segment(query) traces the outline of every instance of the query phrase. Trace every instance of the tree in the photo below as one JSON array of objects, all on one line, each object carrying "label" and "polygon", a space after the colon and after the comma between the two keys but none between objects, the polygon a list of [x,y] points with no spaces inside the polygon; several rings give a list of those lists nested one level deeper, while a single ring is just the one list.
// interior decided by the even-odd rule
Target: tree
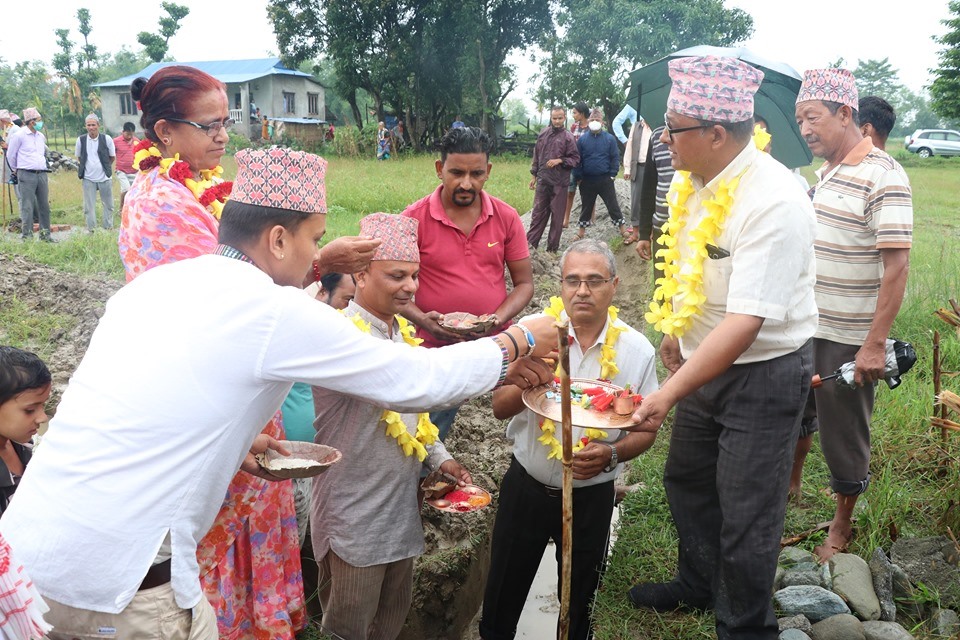
[{"label": "tree", "polygon": [[872,96],[877,96],[885,99],[896,108],[904,88],[899,79],[898,70],[892,67],[887,57],[881,60],[872,59],[864,60],[858,60],[857,66],[853,73],[855,77],[858,92],[861,97]]},{"label": "tree", "polygon": [[155,62],[159,62],[163,60],[167,53],[170,40],[180,28],[180,21],[186,17],[190,11],[186,5],[179,5],[172,2],[162,2],[161,6],[167,15],[159,18],[159,34],[147,32],[141,32],[137,34],[137,41],[143,46],[148,57]]},{"label": "tree", "polygon": [[627,75],[631,69],[650,63],[676,50],[700,44],[729,46],[748,38],[753,32],[753,18],[741,9],[727,9],[721,0],[688,0],[682,3],[671,0],[610,0],[598,3],[591,0],[561,0],[557,17],[557,35],[549,39],[544,48],[546,52],[540,59],[542,71],[538,78],[537,101],[542,104],[567,104],[580,100],[601,106],[609,123],[622,106],[627,86]]},{"label": "tree", "polygon": [[947,33],[939,37],[934,37],[934,41],[944,46],[939,55],[939,68],[932,70],[936,78],[930,87],[931,103],[935,111],[945,118],[953,120],[960,119],[960,0],[951,0],[948,4],[951,17],[940,22],[949,28]]}]

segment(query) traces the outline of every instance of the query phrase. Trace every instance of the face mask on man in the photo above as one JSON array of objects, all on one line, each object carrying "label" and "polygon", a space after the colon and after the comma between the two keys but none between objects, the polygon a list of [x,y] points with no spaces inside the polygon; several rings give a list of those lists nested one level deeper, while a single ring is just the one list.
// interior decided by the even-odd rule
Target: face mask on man
[{"label": "face mask on man", "polygon": [[602,127],[602,123],[598,121],[589,121],[588,127],[590,131],[595,133],[600,131]]},{"label": "face mask on man", "polygon": [[37,132],[38,131],[42,130],[43,126],[43,121],[41,120],[36,122],[35,121],[34,128]]}]

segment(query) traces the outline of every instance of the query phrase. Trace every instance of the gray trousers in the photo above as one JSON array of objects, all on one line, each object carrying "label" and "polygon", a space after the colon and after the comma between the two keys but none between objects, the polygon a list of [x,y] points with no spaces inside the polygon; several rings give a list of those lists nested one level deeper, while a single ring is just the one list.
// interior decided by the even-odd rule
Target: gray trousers
[{"label": "gray trousers", "polygon": [[[828,381],[811,393],[816,399],[812,410],[814,418],[819,424],[821,448],[831,474],[831,488],[839,494],[851,496],[865,492],[869,484],[870,440],[870,428],[875,396],[875,384],[854,389],[832,381]],[[831,374],[843,364],[854,360],[861,346],[843,344],[823,339],[814,339],[814,360],[817,373],[824,375]]]},{"label": "gray trousers", "polygon": [[83,178],[82,183],[84,213],[87,227],[89,231],[95,230],[97,224],[96,213],[96,198],[99,191],[103,211],[103,229],[112,229],[114,216],[112,188],[112,183],[110,179],[100,182],[96,182]]},{"label": "gray trousers", "polygon": [[631,196],[630,204],[631,214],[630,219],[632,227],[636,228],[640,226],[640,207],[642,186],[645,164],[636,164],[633,168],[631,174],[630,190]]},{"label": "gray trousers", "polygon": [[50,215],[48,177],[48,172],[38,172],[23,169],[16,171],[21,191],[21,236],[29,239],[33,234],[33,227],[34,213],[38,212],[40,232],[42,236],[50,234]]},{"label": "gray trousers", "polygon": [[769,361],[733,366],[678,404],[664,476],[665,489],[679,537],[678,580],[690,596],[714,601],[718,639],[777,640],[778,626],[770,601],[783,527],[790,471],[803,408],[809,391],[813,365],[813,345],[809,342],[795,352]]},{"label": "gray trousers", "polygon": [[560,184],[550,184],[538,179],[536,186],[535,195],[531,216],[530,228],[527,233],[527,241],[534,249],[538,248],[542,235],[548,224],[550,228],[548,233],[547,250],[555,252],[559,250],[562,232],[562,223],[566,205],[568,180]]}]

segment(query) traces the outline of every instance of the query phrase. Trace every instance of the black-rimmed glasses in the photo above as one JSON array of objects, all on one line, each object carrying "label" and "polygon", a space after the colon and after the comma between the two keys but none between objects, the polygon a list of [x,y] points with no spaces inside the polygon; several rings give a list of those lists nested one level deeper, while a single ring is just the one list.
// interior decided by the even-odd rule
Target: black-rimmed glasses
[{"label": "black-rimmed glasses", "polygon": [[600,279],[602,278],[593,278],[582,280],[573,277],[563,278],[562,281],[563,286],[571,290],[576,290],[580,288],[581,284],[585,284],[589,290],[593,290],[602,286],[610,282],[613,278]]},{"label": "black-rimmed glasses", "polygon": [[666,119],[666,114],[665,117],[665,133],[668,141],[672,143],[673,135],[689,131],[711,128],[714,124],[703,124],[694,126],[677,128],[671,128]]},{"label": "black-rimmed glasses", "polygon": [[235,123],[235,119],[229,118],[222,121],[215,121],[206,125],[185,119],[173,118],[166,118],[166,120],[190,125],[196,128],[203,130],[209,137],[213,138],[217,136],[221,129],[229,130]]}]

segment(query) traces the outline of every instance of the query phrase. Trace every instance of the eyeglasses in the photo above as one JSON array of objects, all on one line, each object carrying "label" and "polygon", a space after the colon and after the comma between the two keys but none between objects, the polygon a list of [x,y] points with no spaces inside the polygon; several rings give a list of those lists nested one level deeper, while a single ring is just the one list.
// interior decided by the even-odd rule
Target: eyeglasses
[{"label": "eyeglasses", "polygon": [[222,121],[215,121],[206,125],[188,120],[176,118],[165,118],[169,121],[187,124],[206,132],[207,136],[213,138],[217,136],[222,128],[228,131],[236,122],[233,118],[228,118]]},{"label": "eyeglasses", "polygon": [[687,127],[675,128],[671,128],[666,122],[666,114],[665,117],[665,133],[668,141],[673,142],[673,136],[676,134],[699,129],[705,129],[713,127],[713,124],[699,125]]},{"label": "eyeglasses", "polygon": [[571,277],[562,279],[562,285],[569,290],[576,290],[580,288],[581,284],[585,284],[590,291],[594,290],[610,282],[613,278],[600,279],[602,278],[594,278],[583,280]]}]

